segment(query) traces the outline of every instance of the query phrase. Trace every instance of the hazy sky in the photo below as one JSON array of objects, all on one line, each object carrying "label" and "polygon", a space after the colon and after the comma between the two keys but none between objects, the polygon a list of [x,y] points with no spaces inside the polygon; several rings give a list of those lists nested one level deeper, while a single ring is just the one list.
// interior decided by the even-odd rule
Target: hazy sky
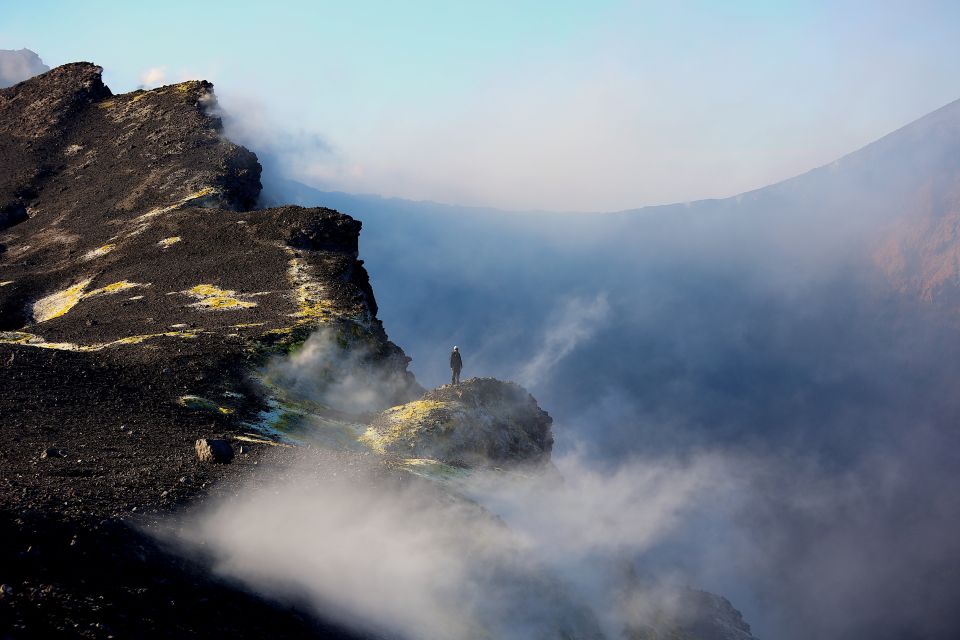
[{"label": "hazy sky", "polygon": [[279,153],[291,175],[321,188],[512,208],[604,210],[728,195],[764,185],[828,162],[960,96],[960,3],[955,1],[693,2],[554,1],[292,2],[57,2],[0,0],[0,48],[32,48],[50,65],[88,59],[105,67],[105,80],[115,92],[189,78],[212,80],[225,107],[243,115],[248,144]]}]

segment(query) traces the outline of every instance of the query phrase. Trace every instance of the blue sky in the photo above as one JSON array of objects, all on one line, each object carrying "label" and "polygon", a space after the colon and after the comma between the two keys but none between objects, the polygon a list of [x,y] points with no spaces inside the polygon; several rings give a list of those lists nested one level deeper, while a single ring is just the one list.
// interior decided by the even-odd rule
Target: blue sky
[{"label": "blue sky", "polygon": [[322,188],[513,208],[604,210],[735,194],[824,164],[960,96],[960,3],[954,2],[534,2],[293,2],[249,3],[13,2],[1,0],[0,48],[32,48],[50,65],[86,58],[105,67],[105,80],[115,92],[200,76],[215,82],[222,105],[235,116],[233,134],[254,149],[277,155],[282,171]]}]

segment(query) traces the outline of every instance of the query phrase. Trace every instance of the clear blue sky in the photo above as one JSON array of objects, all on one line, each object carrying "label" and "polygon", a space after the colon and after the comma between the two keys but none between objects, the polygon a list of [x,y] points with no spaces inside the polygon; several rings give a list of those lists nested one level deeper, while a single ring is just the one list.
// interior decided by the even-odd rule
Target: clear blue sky
[{"label": "clear blue sky", "polygon": [[824,164],[960,96],[960,2],[819,2],[387,2],[57,2],[0,0],[0,48],[31,48],[50,66],[76,60],[91,60],[105,67],[105,79],[115,92],[196,76],[214,81],[223,106],[237,116],[235,135],[251,146],[281,155],[284,171],[320,187],[468,204],[598,210],[735,194]]}]

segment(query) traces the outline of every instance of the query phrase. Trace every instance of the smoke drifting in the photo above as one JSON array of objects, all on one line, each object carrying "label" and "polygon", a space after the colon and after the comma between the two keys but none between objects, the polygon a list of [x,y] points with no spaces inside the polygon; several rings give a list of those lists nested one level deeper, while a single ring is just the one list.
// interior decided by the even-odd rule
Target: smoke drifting
[{"label": "smoke drifting", "polygon": [[605,294],[601,293],[592,299],[572,298],[562,303],[550,327],[546,330],[541,347],[526,364],[524,364],[517,375],[518,380],[525,385],[535,385],[543,381],[560,361],[582,342],[602,329],[610,310]]},{"label": "smoke drifting", "polygon": [[18,50],[0,50],[0,88],[8,87],[50,70],[50,67],[43,63],[41,59],[35,52],[25,48]]},{"label": "smoke drifting", "polygon": [[149,68],[140,74],[139,79],[141,86],[148,88],[151,88],[159,86],[165,83],[167,79],[167,68],[163,66]]},{"label": "smoke drifting", "polygon": [[[672,601],[665,584],[692,584],[730,597],[761,638],[954,638],[960,629],[953,601],[960,590],[960,547],[952,533],[960,527],[960,395],[960,332],[955,322],[956,278],[939,278],[932,290],[910,265],[952,252],[960,140],[960,103],[955,103],[874,145],[801,177],[735,198],[598,216],[504,212],[319,192],[274,177],[269,184],[278,198],[333,207],[364,220],[361,253],[370,271],[385,326],[411,356],[420,381],[431,385],[447,380],[446,356],[452,343],[462,345],[466,375],[519,376],[553,417],[561,476],[548,490],[513,480],[501,484],[478,476],[458,488],[507,522],[511,533],[593,610],[604,632],[628,619],[622,611],[649,612],[649,604]],[[629,566],[656,586],[653,593],[609,586],[610,566]],[[643,474],[650,469],[682,469],[659,476],[669,490],[657,509],[658,485]],[[910,249],[879,265],[876,248],[891,245]],[[910,296],[914,289],[936,292],[932,302]]]},{"label": "smoke drifting", "polygon": [[481,637],[516,639],[568,637],[583,638],[619,637],[623,629],[654,622],[683,624],[687,591],[665,582],[637,578],[630,559],[664,541],[687,516],[731,491],[722,459],[705,457],[684,461],[637,462],[608,475],[591,471],[572,458],[559,461],[559,472],[521,476],[493,473],[451,480],[456,491],[478,502],[452,498],[431,483],[389,474],[367,457],[316,452],[265,485],[261,480],[241,491],[242,498],[223,502],[182,522],[178,539],[189,547],[203,546],[219,572],[246,582],[269,597],[305,597],[319,614],[358,629],[402,638],[463,640]]},{"label": "smoke drifting", "polygon": [[362,341],[348,341],[334,329],[324,328],[311,335],[300,348],[288,357],[276,357],[268,363],[265,374],[267,380],[291,398],[304,399],[351,414],[378,412],[391,405],[408,400],[422,391],[403,371],[397,363],[383,362],[370,344]]}]

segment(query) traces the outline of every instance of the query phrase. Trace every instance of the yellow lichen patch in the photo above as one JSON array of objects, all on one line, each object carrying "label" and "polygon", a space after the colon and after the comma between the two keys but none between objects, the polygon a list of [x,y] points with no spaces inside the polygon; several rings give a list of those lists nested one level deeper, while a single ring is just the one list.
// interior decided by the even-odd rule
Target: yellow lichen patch
[{"label": "yellow lichen patch", "polygon": [[172,237],[164,238],[157,243],[161,248],[165,249],[182,240],[181,236],[174,236]]},{"label": "yellow lichen patch", "polygon": [[256,303],[239,299],[236,291],[221,289],[213,285],[207,284],[200,284],[183,293],[198,298],[198,301],[191,306],[203,308],[218,309],[234,309],[249,308],[257,306]]},{"label": "yellow lichen patch", "polygon": [[71,310],[83,297],[84,291],[93,278],[88,278],[64,290],[45,297],[34,303],[32,313],[35,322],[44,322],[62,316]]},{"label": "yellow lichen patch", "polygon": [[90,260],[108,254],[116,248],[116,244],[107,244],[102,246],[88,252],[83,256],[83,260]]}]

